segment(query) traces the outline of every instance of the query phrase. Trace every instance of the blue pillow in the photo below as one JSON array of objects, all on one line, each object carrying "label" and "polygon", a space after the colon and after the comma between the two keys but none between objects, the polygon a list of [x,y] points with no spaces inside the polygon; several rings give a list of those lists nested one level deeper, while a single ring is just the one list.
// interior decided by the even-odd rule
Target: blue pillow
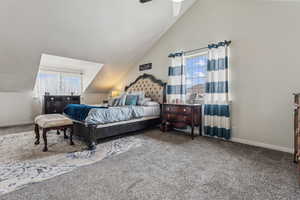
[{"label": "blue pillow", "polygon": [[126,98],[125,105],[137,105],[139,97],[138,95],[127,95]]},{"label": "blue pillow", "polygon": [[120,98],[115,98],[117,99],[114,99],[112,106],[114,107],[118,106],[119,102],[120,102]]}]

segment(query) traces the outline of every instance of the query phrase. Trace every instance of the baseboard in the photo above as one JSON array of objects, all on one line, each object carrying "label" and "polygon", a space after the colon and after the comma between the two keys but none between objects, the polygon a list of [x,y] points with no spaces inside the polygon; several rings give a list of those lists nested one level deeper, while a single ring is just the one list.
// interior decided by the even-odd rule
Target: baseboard
[{"label": "baseboard", "polygon": [[290,148],[278,146],[277,145],[273,145],[260,142],[244,139],[238,138],[232,138],[231,141],[234,142],[245,144],[249,145],[254,146],[270,149],[284,152],[290,153],[294,153],[294,150]]},{"label": "baseboard", "polygon": [[0,128],[8,128],[18,126],[30,125],[34,123],[35,122],[31,121],[29,122],[24,122],[16,124],[12,124],[0,125]]}]

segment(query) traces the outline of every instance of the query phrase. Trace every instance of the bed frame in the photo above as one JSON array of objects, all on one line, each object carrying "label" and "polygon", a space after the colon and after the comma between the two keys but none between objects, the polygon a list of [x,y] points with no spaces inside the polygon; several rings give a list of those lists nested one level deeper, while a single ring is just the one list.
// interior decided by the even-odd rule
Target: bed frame
[{"label": "bed frame", "polygon": [[[103,139],[128,133],[132,132],[146,129],[157,125],[161,123],[161,118],[154,118],[156,119],[151,119],[140,121],[124,123],[125,124],[119,124],[103,127],[100,126],[100,124],[87,124],[84,122],[78,121],[74,121],[74,135],[78,136],[83,138],[87,144],[89,149],[92,150],[96,149],[97,140]],[[139,76],[136,80],[129,85],[125,87],[125,92],[145,91],[145,96],[151,98],[151,99],[160,103],[164,103],[166,99],[166,83],[156,78],[152,75],[148,74],[144,74]]]}]

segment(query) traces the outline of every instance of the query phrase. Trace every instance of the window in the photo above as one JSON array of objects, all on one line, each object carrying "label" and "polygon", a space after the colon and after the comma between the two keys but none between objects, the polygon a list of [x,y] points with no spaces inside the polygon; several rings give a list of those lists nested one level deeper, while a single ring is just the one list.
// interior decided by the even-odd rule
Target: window
[{"label": "window", "polygon": [[43,96],[46,92],[50,94],[51,95],[71,95],[72,93],[75,95],[80,95],[82,91],[82,76],[80,72],[76,73],[62,72],[58,71],[44,70],[40,70],[37,77],[35,88],[35,92],[37,97],[39,96]]},{"label": "window", "polygon": [[186,75],[186,80],[187,98],[187,102],[190,103],[201,103],[199,102],[203,99],[205,92],[205,85],[207,81],[207,73],[208,53],[206,52],[198,54],[197,54],[185,57]]}]

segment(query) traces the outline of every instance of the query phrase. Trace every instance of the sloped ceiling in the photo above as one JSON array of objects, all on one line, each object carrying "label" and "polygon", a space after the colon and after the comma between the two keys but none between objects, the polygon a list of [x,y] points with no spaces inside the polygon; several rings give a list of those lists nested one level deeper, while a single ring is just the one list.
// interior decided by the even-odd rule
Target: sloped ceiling
[{"label": "sloped ceiling", "polygon": [[[175,19],[172,15],[172,2],[169,0],[155,0],[146,4],[140,4],[138,0],[90,0],[86,1],[80,0],[28,0],[24,1],[16,0],[2,0],[0,8],[0,91],[29,91],[33,89],[38,67],[42,53],[101,63],[104,63],[102,70],[98,73],[96,78],[88,89],[90,92],[99,92],[108,90],[128,71],[132,64],[138,61],[153,45],[161,36],[180,16]],[[196,1],[194,0],[185,0],[183,4],[182,14]]]}]

